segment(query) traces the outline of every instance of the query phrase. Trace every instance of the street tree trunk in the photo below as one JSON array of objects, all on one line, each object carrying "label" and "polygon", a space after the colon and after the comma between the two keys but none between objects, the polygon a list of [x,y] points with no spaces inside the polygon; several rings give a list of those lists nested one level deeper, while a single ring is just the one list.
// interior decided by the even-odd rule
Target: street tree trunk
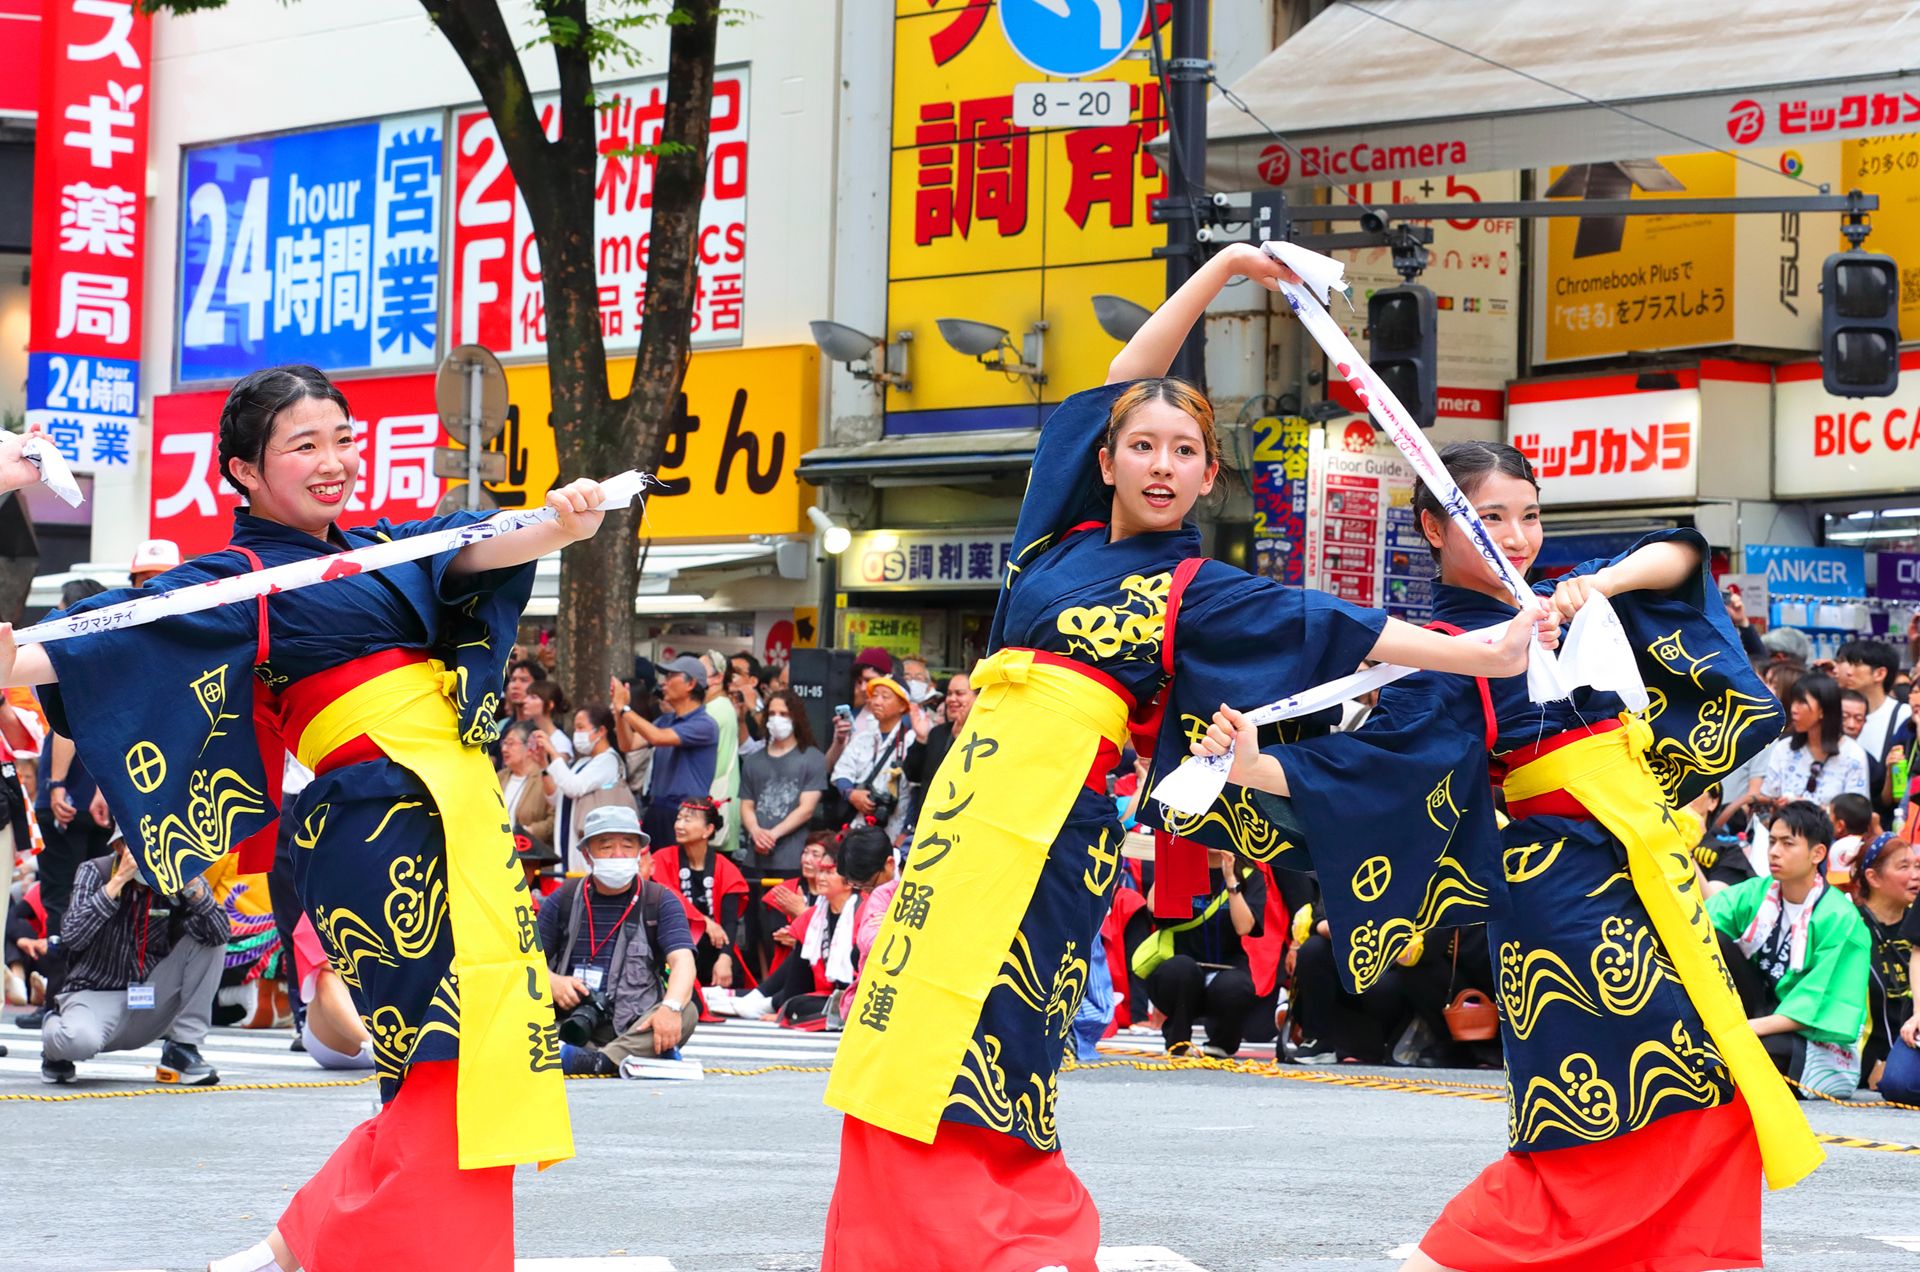
[{"label": "street tree trunk", "polygon": [[[593,62],[584,36],[550,42],[559,75],[559,138],[546,138],[497,0],[421,0],[472,75],[497,130],[532,223],[541,263],[553,421],[560,475],[604,477],[630,468],[655,469],[684,371],[694,299],[696,238],[705,179],[719,0],[677,0],[670,15],[669,93],[659,142],[649,149],[655,171],[646,310],[635,380],[621,399],[610,392],[599,308],[594,214],[598,148],[592,95]],[[599,535],[562,552],[557,653],[562,681],[576,703],[605,699],[610,676],[632,674],[633,606],[636,590],[638,509],[610,514]],[[586,0],[547,0],[546,12],[584,34],[590,27]]]}]

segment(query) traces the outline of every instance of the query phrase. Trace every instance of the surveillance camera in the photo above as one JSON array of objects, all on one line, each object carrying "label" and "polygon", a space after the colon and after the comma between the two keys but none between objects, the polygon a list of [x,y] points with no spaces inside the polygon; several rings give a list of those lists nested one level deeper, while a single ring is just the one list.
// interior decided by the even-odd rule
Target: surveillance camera
[{"label": "surveillance camera", "polygon": [[1198,242],[1203,243],[1211,243],[1215,236],[1214,230],[1208,226],[1201,226],[1195,232],[1195,237]]},{"label": "surveillance camera", "polygon": [[1362,214],[1360,221],[1361,228],[1368,233],[1380,233],[1385,230],[1387,223],[1385,216],[1379,212],[1371,209]]}]

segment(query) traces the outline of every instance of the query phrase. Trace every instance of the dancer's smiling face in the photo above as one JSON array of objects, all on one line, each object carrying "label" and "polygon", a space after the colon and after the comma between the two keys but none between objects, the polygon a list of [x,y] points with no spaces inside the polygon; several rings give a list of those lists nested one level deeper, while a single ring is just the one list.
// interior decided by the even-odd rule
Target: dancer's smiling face
[{"label": "dancer's smiling face", "polygon": [[356,480],[361,463],[348,416],[334,400],[308,396],[284,408],[274,417],[264,453],[258,465],[237,458],[231,466],[246,490],[251,513],[324,538],[344,507]]},{"label": "dancer's smiling face", "polygon": [[1114,431],[1110,445],[1098,452],[1103,481],[1113,488],[1112,537],[1116,539],[1139,533],[1178,530],[1199,497],[1211,491],[1217,476],[1218,460],[1210,456],[1206,436],[1199,421],[1171,402],[1150,399],[1133,407]]},{"label": "dancer's smiling face", "polygon": [[[1532,482],[1497,470],[1488,473],[1467,493],[1494,543],[1523,578],[1539,554],[1543,537],[1539,492]],[[1427,511],[1422,518],[1422,533],[1438,551],[1442,581],[1506,596],[1507,587],[1468,535],[1449,519],[1442,523]]]}]

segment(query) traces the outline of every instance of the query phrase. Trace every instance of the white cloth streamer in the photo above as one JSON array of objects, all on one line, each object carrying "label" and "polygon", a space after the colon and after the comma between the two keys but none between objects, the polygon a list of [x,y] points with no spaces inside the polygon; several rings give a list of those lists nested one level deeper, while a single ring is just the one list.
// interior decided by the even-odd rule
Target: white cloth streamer
[{"label": "white cloth streamer", "polygon": [[[64,615],[14,632],[15,643],[24,645],[131,627],[279,592],[285,592],[483,542],[515,530],[554,520],[554,510],[544,506],[537,509],[505,511],[485,520],[432,533],[380,543],[342,553],[328,554],[149,595],[74,615]],[[631,470],[601,482],[604,512],[625,507],[658,480],[649,474]]]},{"label": "white cloth streamer", "polygon": [[78,507],[83,501],[83,496],[72,471],[54,443],[45,434],[33,433],[24,438],[22,453],[40,472],[42,481],[63,501],[71,507]]}]

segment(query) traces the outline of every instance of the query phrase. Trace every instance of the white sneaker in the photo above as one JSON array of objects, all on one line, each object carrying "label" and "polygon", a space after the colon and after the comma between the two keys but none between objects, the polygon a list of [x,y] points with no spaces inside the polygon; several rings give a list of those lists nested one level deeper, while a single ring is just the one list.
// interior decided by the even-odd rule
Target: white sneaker
[{"label": "white sneaker", "polygon": [[756,989],[743,994],[734,995],[730,1004],[733,1014],[743,1019],[758,1020],[774,1009],[769,998]]},{"label": "white sneaker", "polygon": [[278,1264],[268,1243],[262,1241],[244,1251],[208,1263],[208,1272],[278,1272]]},{"label": "white sneaker", "polygon": [[738,996],[732,990],[719,987],[707,987],[702,992],[706,1008],[709,1014],[720,1016],[734,1016],[738,1014],[737,1007]]}]

